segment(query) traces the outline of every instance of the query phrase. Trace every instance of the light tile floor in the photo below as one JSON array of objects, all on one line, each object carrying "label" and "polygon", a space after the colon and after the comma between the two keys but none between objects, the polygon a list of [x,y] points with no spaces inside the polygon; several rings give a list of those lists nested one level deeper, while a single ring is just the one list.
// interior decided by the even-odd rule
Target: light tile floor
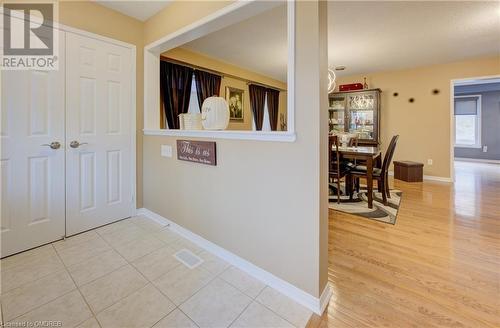
[{"label": "light tile floor", "polygon": [[[62,327],[168,327],[172,328],[179,327],[239,327],[258,328],[305,327],[311,315],[310,311],[273,289],[197,246],[166,227],[143,217],[134,217],[3,259],[0,263],[1,285],[1,323],[10,322],[11,326],[40,321],[62,323]],[[173,255],[181,249],[189,249],[205,261],[195,269],[190,269],[176,259]]]}]

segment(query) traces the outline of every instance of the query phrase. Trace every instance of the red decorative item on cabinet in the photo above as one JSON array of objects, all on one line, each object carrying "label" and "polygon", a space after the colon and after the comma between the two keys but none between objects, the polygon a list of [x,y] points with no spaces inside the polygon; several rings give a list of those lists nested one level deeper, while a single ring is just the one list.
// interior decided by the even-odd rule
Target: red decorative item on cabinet
[{"label": "red decorative item on cabinet", "polygon": [[341,85],[339,87],[339,91],[344,91],[359,90],[363,89],[363,84],[359,83],[355,83],[351,84],[347,84]]}]

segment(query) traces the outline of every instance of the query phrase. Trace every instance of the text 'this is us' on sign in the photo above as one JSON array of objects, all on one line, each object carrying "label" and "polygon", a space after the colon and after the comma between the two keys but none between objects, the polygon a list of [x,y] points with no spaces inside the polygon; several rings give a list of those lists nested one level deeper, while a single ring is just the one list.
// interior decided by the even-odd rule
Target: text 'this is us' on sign
[{"label": "text 'this is us' on sign", "polygon": [[216,156],[216,142],[202,141],[181,140],[177,140],[177,156],[178,160],[180,160],[203,164],[215,166],[217,165]]}]

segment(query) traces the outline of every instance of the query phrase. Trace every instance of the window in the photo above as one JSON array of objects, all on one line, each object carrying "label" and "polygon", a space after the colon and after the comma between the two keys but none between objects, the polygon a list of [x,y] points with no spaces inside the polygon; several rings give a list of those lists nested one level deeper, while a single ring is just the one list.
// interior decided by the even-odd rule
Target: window
[{"label": "window", "polygon": [[481,96],[477,95],[472,96],[455,96],[455,107],[454,111],[455,115],[455,146],[458,147],[481,148]]},{"label": "window", "polygon": [[200,109],[198,100],[196,84],[195,78],[194,74],[192,80],[191,93],[189,103],[188,113],[193,114],[197,113],[201,113],[201,109]]},{"label": "window", "polygon": [[[269,114],[268,106],[267,101],[267,93],[265,97],[264,108],[264,112],[262,130],[260,131],[272,131],[271,128]],[[255,131],[256,129],[255,123],[255,119],[256,118],[252,117],[252,130]]]}]

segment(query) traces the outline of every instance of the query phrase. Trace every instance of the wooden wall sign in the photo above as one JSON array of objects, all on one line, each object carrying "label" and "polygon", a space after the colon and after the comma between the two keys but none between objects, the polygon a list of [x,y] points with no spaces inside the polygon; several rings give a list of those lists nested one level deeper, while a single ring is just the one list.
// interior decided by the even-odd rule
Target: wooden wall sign
[{"label": "wooden wall sign", "polygon": [[193,162],[203,164],[216,166],[216,142],[201,141],[181,140],[177,140],[177,156],[178,160]]}]

